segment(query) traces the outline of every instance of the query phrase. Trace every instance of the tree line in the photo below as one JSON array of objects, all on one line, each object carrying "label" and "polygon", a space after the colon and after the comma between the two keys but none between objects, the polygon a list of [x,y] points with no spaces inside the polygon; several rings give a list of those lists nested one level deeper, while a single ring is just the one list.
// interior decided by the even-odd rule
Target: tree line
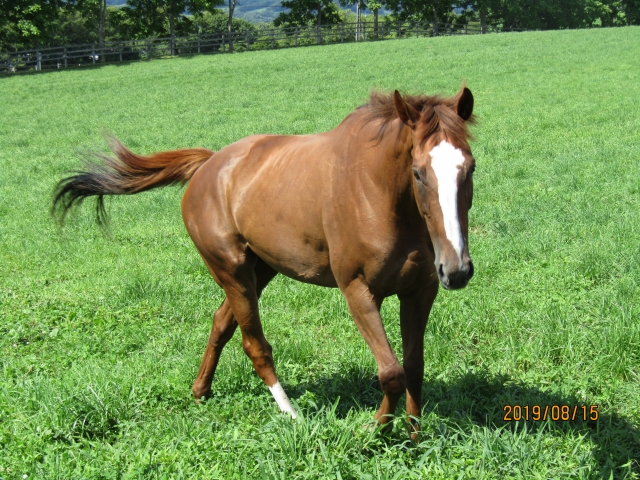
[{"label": "tree line", "polygon": [[339,22],[341,17],[339,5],[343,7],[355,7],[357,12],[367,9],[373,12],[375,23],[379,11],[383,9],[399,20],[423,21],[436,23],[460,23],[479,22],[483,29],[490,25],[506,28],[547,29],[587,28],[597,26],[605,26],[640,25],[640,0],[460,0],[456,1],[446,0],[336,0],[298,0],[282,0],[281,4],[290,10],[279,15],[274,21],[274,25],[303,25],[316,22],[321,23]]},{"label": "tree line", "polygon": [[[124,6],[107,6],[107,0],[0,0],[0,48],[4,51],[24,50],[39,47],[95,43],[99,45],[106,41],[178,36],[200,33],[204,34],[236,30],[255,29],[253,25],[241,19],[233,18],[233,12],[238,0],[128,0]],[[227,7],[226,11],[216,7]]]},{"label": "tree line", "polygon": [[[101,44],[106,41],[197,34],[218,33],[226,31],[254,30],[255,26],[241,19],[233,18],[238,0],[128,0],[123,7],[108,6],[105,0],[0,0],[0,48],[4,51],[14,51],[39,47],[91,43]],[[273,22],[274,26],[296,26],[330,24],[354,19],[359,23],[361,11],[372,11],[375,24],[381,11],[397,20],[432,22],[437,29],[437,23],[479,23],[483,31],[489,26],[495,26],[534,29],[557,29],[601,26],[640,25],[640,0],[365,0],[282,0],[281,5],[289,10],[279,14]],[[344,7],[356,8],[355,19],[350,11],[344,11]]]}]

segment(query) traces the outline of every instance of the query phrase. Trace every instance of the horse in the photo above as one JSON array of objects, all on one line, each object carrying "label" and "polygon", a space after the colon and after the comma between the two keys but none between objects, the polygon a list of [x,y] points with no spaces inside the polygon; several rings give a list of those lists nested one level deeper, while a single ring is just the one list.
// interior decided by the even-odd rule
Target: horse
[{"label": "horse", "polygon": [[[421,394],[424,372],[424,332],[440,285],[447,291],[465,287],[475,272],[468,248],[468,214],[472,206],[474,159],[469,144],[472,139],[468,126],[474,122],[472,93],[464,83],[456,95],[450,97],[371,92],[367,103],[352,111],[334,130],[306,135],[252,135],[214,152],[204,148],[181,149],[144,156],[134,154],[114,137],[106,138],[113,155],[100,154],[57,184],[51,212],[62,220],[68,211],[88,197],[97,196],[96,216],[99,224],[107,220],[103,199],[104,195],[133,194],[161,186],[189,182],[180,204],[185,227],[215,282],[223,289],[226,297],[214,315],[210,335],[192,391],[197,401],[211,396],[213,378],[223,348],[240,326],[243,348],[282,411],[294,418],[298,415],[276,376],[272,352],[261,325],[258,303],[261,292],[278,273],[306,283],[340,289],[356,325],[375,358],[383,399],[373,419],[383,426],[389,423],[402,395],[406,393],[406,414],[416,433],[422,406]],[[402,345],[402,366],[390,345],[379,312],[384,299],[394,294],[399,298]]]}]

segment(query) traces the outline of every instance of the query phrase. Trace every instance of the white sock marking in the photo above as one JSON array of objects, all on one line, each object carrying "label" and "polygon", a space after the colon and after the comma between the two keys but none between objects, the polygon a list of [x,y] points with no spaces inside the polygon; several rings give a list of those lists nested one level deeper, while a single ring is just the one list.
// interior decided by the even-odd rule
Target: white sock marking
[{"label": "white sock marking", "polygon": [[279,407],[282,412],[289,413],[293,419],[297,418],[297,414],[288,397],[278,380],[272,387],[268,387],[275,399]]},{"label": "white sock marking", "polygon": [[457,197],[458,193],[457,178],[459,171],[459,167],[463,165],[464,161],[464,156],[460,150],[444,140],[430,151],[431,160],[431,164],[438,182],[438,189],[439,201],[443,216],[445,231],[447,238],[451,243],[457,254],[460,262],[462,262],[461,257],[464,246],[458,214],[457,205]]}]

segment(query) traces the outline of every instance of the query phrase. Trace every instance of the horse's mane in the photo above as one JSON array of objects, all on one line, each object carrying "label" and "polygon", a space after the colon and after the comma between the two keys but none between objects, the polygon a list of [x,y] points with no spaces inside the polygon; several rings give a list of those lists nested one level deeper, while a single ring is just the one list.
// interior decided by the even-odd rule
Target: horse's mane
[{"label": "horse's mane", "polygon": [[[447,137],[453,140],[457,139],[469,141],[473,139],[467,125],[474,125],[476,116],[472,115],[467,121],[462,120],[455,110],[458,100],[458,95],[448,98],[439,96],[413,95],[403,95],[404,101],[423,114],[421,118],[421,124],[418,131],[420,135],[418,142],[422,144],[435,132],[440,131]],[[394,101],[394,92],[388,93],[373,91],[370,94],[369,102],[358,108],[367,110],[366,117],[367,122],[378,119],[383,121],[376,138],[381,139],[385,132],[387,127],[398,115]]]}]

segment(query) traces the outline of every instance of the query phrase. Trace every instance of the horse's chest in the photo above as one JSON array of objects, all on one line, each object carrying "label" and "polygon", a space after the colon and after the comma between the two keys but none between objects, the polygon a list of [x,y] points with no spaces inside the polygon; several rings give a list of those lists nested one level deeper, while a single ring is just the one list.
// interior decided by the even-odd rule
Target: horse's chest
[{"label": "horse's chest", "polygon": [[392,293],[396,293],[408,290],[412,290],[415,286],[427,282],[430,272],[434,269],[433,264],[433,260],[429,258],[428,252],[418,250],[414,250],[405,254],[404,258],[400,257],[397,262],[392,268],[390,274],[391,281],[387,282],[386,289]]},{"label": "horse's chest", "polygon": [[364,272],[369,284],[377,290],[390,295],[400,292],[410,290],[417,284],[426,282],[434,270],[434,256],[429,247],[428,240],[420,242],[418,238],[413,237],[404,241],[397,241],[387,245],[379,245],[377,249],[371,249],[369,257],[365,262]]}]

